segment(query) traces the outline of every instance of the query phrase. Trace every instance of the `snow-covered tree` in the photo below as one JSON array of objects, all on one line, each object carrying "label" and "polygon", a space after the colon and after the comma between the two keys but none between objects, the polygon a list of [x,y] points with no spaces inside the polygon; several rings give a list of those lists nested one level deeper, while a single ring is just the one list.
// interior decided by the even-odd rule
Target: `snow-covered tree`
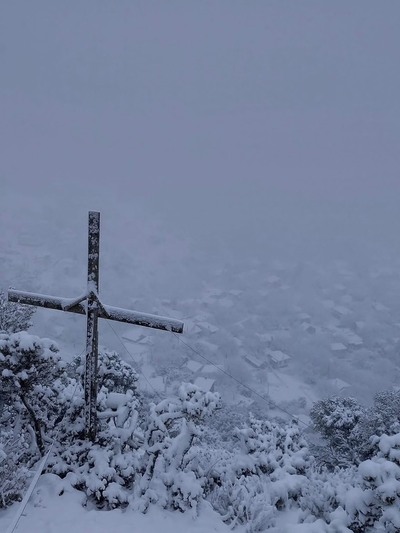
[{"label": "snow-covered tree", "polygon": [[374,398],[374,410],[380,421],[382,433],[385,433],[389,435],[400,432],[400,390],[385,390],[376,394]]},{"label": "snow-covered tree", "polygon": [[45,452],[46,441],[49,442],[54,434],[55,425],[64,405],[63,394],[65,384],[63,366],[58,354],[58,350],[54,343],[48,339],[42,339],[24,332],[10,334],[6,333],[0,334],[0,386],[2,401],[0,416],[0,506],[5,506],[22,498],[33,465]]},{"label": "snow-covered tree", "polygon": [[359,448],[358,455],[363,460],[369,459],[377,453],[375,436],[388,435],[393,435],[400,432],[400,391],[394,390],[385,390],[377,393],[374,398],[374,402],[373,406],[365,410],[364,414],[359,421],[353,431],[354,439],[359,442]]},{"label": "snow-covered tree", "polygon": [[62,384],[60,380],[64,373],[64,366],[58,354],[58,347],[48,339],[42,339],[24,332],[9,334],[0,334],[0,384],[4,403],[3,407],[14,427],[20,427],[28,443],[30,439],[31,450],[34,456],[36,448],[42,456],[45,451],[45,435],[52,428],[59,413],[57,399],[62,388]]},{"label": "snow-covered tree", "polygon": [[314,426],[315,430],[319,432],[327,442],[327,447],[323,447],[319,451],[319,456],[322,461],[329,466],[346,465],[351,465],[360,462],[359,451],[361,445],[360,436],[355,429],[360,421],[365,415],[365,409],[353,398],[344,398],[336,396],[315,402],[310,412],[310,416]]},{"label": "snow-covered tree", "polygon": [[0,332],[14,333],[27,330],[31,327],[32,323],[31,321],[36,309],[31,306],[22,305],[17,303],[8,302],[7,296],[4,291],[0,291]]},{"label": "snow-covered tree", "polygon": [[310,412],[314,427],[324,438],[328,442],[326,446],[315,447],[315,451],[321,463],[325,464],[331,467],[356,465],[365,460],[370,458],[376,454],[376,441],[372,436],[393,435],[400,431],[400,391],[389,390],[377,393],[374,398],[374,405],[368,408],[363,407],[353,398],[333,397],[316,402]]}]

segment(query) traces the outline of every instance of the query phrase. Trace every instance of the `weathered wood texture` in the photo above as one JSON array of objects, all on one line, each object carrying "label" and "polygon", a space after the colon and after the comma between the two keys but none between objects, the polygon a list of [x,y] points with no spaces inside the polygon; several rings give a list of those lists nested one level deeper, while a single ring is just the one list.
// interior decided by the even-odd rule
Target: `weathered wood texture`
[{"label": "weathered wood texture", "polygon": [[99,257],[100,235],[100,212],[89,212],[88,231],[88,265],[87,288],[87,327],[86,350],[85,375],[84,389],[85,393],[85,415],[86,435],[91,441],[95,441],[97,432],[97,377],[98,355],[98,302],[99,280]]},{"label": "weathered wood texture", "polygon": [[98,294],[99,290],[99,258],[100,236],[100,212],[89,212],[88,229],[88,292],[92,291]]}]

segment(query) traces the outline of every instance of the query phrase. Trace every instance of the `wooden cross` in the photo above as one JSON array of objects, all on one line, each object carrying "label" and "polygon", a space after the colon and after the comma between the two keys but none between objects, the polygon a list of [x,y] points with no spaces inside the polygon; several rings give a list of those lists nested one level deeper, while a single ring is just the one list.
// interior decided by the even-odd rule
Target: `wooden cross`
[{"label": "wooden cross", "polygon": [[[88,239],[88,265],[87,290],[85,294],[75,299],[69,299],[14,290],[8,290],[8,301],[58,310],[87,315],[86,359],[84,388],[85,396],[85,413],[86,437],[92,441],[96,440],[97,424],[97,383],[98,361],[98,318],[102,318],[122,322],[179,333],[183,333],[183,323],[177,320],[104,305],[99,300],[99,254],[100,232],[100,212],[89,212]],[[82,302],[86,301],[86,305]]]}]

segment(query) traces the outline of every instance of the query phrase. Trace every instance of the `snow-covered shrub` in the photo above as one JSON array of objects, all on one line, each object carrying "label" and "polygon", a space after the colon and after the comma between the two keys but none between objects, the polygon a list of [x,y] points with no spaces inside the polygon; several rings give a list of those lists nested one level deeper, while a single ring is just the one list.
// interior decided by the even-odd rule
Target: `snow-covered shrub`
[{"label": "snow-covered shrub", "polygon": [[374,398],[374,410],[380,418],[382,426],[383,432],[387,434],[394,434],[400,432],[400,390],[385,390],[376,394]]},{"label": "snow-covered shrub", "polygon": [[372,458],[361,463],[358,468],[358,476],[354,483],[354,487],[341,497],[341,503],[348,514],[349,520],[349,527],[354,531],[373,531],[379,533],[395,533],[400,531],[400,433],[391,436],[385,435],[377,438],[378,453]]},{"label": "snow-covered shrub", "polygon": [[302,511],[302,520],[307,521],[321,518],[329,525],[339,521],[338,510],[340,510],[340,524],[355,533],[395,533],[400,531],[400,434],[388,436],[375,437],[377,453],[372,458],[362,462],[357,466],[345,468],[336,468],[333,472],[323,469],[309,471],[309,483],[299,501]]},{"label": "snow-covered shrub", "polygon": [[[247,456],[251,458],[251,471],[258,474],[263,473],[271,474],[279,467],[283,471],[293,474],[304,474],[306,468],[310,460],[307,444],[302,435],[297,424],[293,421],[290,425],[283,426],[268,420],[260,420],[251,415],[247,426],[241,429],[236,429],[236,435],[240,443],[242,450]],[[239,467],[248,469],[248,462]]]},{"label": "snow-covered shrub", "polygon": [[16,501],[22,500],[25,491],[27,487],[28,481],[30,474],[28,469],[21,461],[16,442],[13,438],[12,434],[5,435],[2,428],[0,447],[0,508],[6,507]]},{"label": "snow-covered shrub", "polygon": [[291,508],[301,495],[307,483],[306,473],[312,462],[306,443],[296,425],[281,426],[273,422],[261,420],[251,416],[247,426],[236,430],[236,436],[240,445],[240,451],[231,454],[229,459],[219,463],[217,469],[220,473],[219,479],[213,474],[214,487],[210,492],[209,498],[213,505],[223,515],[224,520],[234,525],[238,523],[246,523],[249,532],[263,531],[267,527],[273,526],[279,510]]},{"label": "snow-covered shrub", "polygon": [[248,418],[248,409],[244,406],[224,404],[223,409],[218,410],[209,421],[207,428],[207,432],[211,431],[216,433],[221,446],[226,446],[227,442],[230,446],[237,442],[236,435],[236,428],[244,425]]},{"label": "snow-covered shrub", "polygon": [[103,350],[99,353],[99,388],[97,400],[98,428],[96,444],[85,440],[84,400],[83,378],[84,374],[83,359],[76,358],[69,370],[75,369],[80,378],[78,382],[70,381],[70,398],[75,388],[75,393],[64,416],[58,427],[58,442],[54,456],[49,459],[47,470],[63,477],[67,477],[73,486],[81,490],[99,506],[111,508],[127,504],[134,479],[139,466],[138,459],[140,455],[139,447],[144,439],[138,421],[138,411],[139,401],[136,391],[138,377],[133,368],[122,360],[117,353]]},{"label": "snow-covered shrub", "polygon": [[[182,510],[191,509],[196,513],[198,503],[203,497],[205,478],[196,458],[197,452],[196,444],[202,433],[199,424],[219,406],[219,395],[212,393],[205,393],[193,385],[181,385],[178,397],[150,405],[150,413],[145,421],[138,419],[139,400],[134,390],[138,376],[126,367],[126,363],[118,362],[117,366],[125,376],[132,376],[124,382],[118,374],[113,375],[123,392],[115,392],[113,383],[104,380],[98,395],[98,435],[96,443],[90,443],[83,439],[84,422],[83,389],[82,384],[78,382],[78,391],[59,427],[59,444],[56,449],[56,454],[49,459],[48,470],[70,480],[71,484],[86,493],[87,497],[102,507],[111,508],[128,504],[133,496],[133,503],[145,513],[150,503],[156,502],[166,508]],[[99,367],[108,368],[109,356],[103,362],[101,353]],[[141,425],[146,428],[143,434]],[[127,388],[130,383],[133,388]]]},{"label": "snow-covered shrub", "polygon": [[[117,507],[128,503],[130,491],[138,468],[139,444],[141,439],[140,432],[135,426],[135,416],[131,416],[122,427],[114,427],[114,422],[102,420],[101,428],[98,432],[98,442],[92,443],[82,438],[72,439],[70,435],[64,438],[56,448],[56,454],[49,459],[47,467],[48,471],[69,479],[72,485],[85,493],[87,497],[100,507],[111,508]],[[132,411],[132,398],[126,397],[126,405],[120,404],[121,411],[128,407],[130,416]]]},{"label": "snow-covered shrub", "polygon": [[149,419],[145,435],[144,454],[142,458],[141,476],[135,490],[136,496],[139,500],[138,507],[145,513],[151,503],[157,503],[163,507],[183,511],[190,509],[196,516],[198,503],[203,497],[206,479],[197,459],[197,448],[202,432],[200,425],[206,416],[210,415],[219,407],[220,399],[218,393],[204,392],[192,384],[181,384],[177,398],[163,400],[156,405],[151,404]]},{"label": "snow-covered shrub", "polygon": [[247,533],[260,532],[274,526],[276,522],[277,509],[271,502],[268,492],[268,483],[263,479],[258,476],[242,476],[231,480],[227,479],[210,495],[210,500],[214,508],[221,513],[224,521],[230,524],[232,528],[239,524],[245,524]]},{"label": "snow-covered shrub", "polygon": [[316,520],[322,520],[327,524],[338,519],[336,510],[341,509],[341,522],[343,526],[347,526],[349,522],[348,516],[341,506],[344,494],[345,494],[354,487],[354,483],[357,476],[357,467],[340,468],[336,467],[334,471],[314,464],[307,471],[308,482],[304,488],[298,502],[302,512],[300,516],[302,522],[312,522]]},{"label": "snow-covered shrub", "polygon": [[375,436],[380,436],[384,434],[391,435],[400,432],[400,391],[390,390],[377,393],[374,398],[374,406],[367,408],[360,406],[356,400],[352,398],[333,397],[316,402],[312,408],[310,414],[314,427],[324,438],[328,445],[316,447],[312,449],[318,458],[319,462],[333,468],[337,466],[350,466],[361,462],[374,456],[377,452]]},{"label": "snow-covered shrub", "polygon": [[377,441],[376,437],[384,434],[389,435],[393,435],[400,432],[400,391],[394,390],[387,390],[377,393],[374,397],[374,403],[372,407],[365,409],[363,415],[358,422],[352,431],[352,439],[358,458],[362,461],[372,458],[377,452]]},{"label": "snow-covered shrub", "polygon": [[[131,365],[121,359],[120,355],[116,352],[100,348],[98,358],[98,391],[105,389],[111,391],[124,393],[129,390],[134,391],[137,389],[138,375]],[[71,377],[79,375],[83,383],[85,371],[85,356],[80,356],[73,359],[72,365],[68,365],[68,372]]]},{"label": "snow-covered shrub", "polygon": [[64,366],[58,354],[58,349],[54,343],[48,339],[42,339],[24,332],[10,334],[0,334],[0,384],[4,404],[2,409],[7,413],[9,422],[14,428],[19,427],[22,433],[21,438],[25,443],[30,443],[30,449],[33,457],[38,451],[42,456],[45,452],[45,438],[50,432],[59,413],[58,395],[63,388],[61,381],[64,372]]},{"label": "snow-covered shrub", "polygon": [[9,334],[0,334],[0,385],[2,399],[0,421],[0,444],[2,461],[0,465],[0,505],[6,505],[21,498],[26,488],[31,469],[40,457],[44,455],[46,448],[52,441],[56,434],[56,426],[63,414],[69,398],[67,393],[69,381],[64,371],[64,366],[58,354],[58,350],[54,343],[48,339],[42,339],[24,332]]},{"label": "snow-covered shrub", "polygon": [[31,319],[36,310],[34,307],[11,302],[8,302],[6,292],[0,291],[0,332],[15,333],[28,330],[32,324]]},{"label": "snow-covered shrub", "polygon": [[363,438],[357,428],[358,424],[365,416],[365,409],[353,398],[344,398],[336,396],[315,402],[310,412],[310,416],[315,428],[327,442],[327,446],[323,446],[316,450],[320,462],[330,467],[341,466],[348,466],[360,463],[360,448],[363,443]]}]

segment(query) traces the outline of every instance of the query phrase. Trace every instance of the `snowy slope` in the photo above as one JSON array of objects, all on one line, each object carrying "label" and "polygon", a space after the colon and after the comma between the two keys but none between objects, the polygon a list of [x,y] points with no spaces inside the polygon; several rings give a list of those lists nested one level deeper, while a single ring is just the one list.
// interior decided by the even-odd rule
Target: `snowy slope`
[{"label": "snowy slope", "polygon": [[[87,509],[82,506],[82,494],[63,483],[56,475],[46,474],[41,477],[28,505],[15,530],[16,533],[109,533],[113,532],[124,533],[188,533],[228,533],[231,529],[223,523],[219,515],[213,511],[208,504],[203,504],[199,518],[193,519],[189,513],[169,512],[156,507],[150,509],[146,515],[139,512],[118,510],[100,512],[95,509]],[[6,511],[0,512],[0,532],[5,533],[19,507],[15,505]],[[238,533],[243,529],[237,528]]]},{"label": "snowy slope", "polygon": [[[145,514],[131,510],[100,511],[94,508],[88,509],[82,506],[83,496],[80,492],[72,488],[53,474],[46,474],[41,476],[28,504],[14,531],[16,533],[107,533],[115,532],[122,533],[226,533],[233,530],[223,523],[220,516],[211,507],[206,501],[201,504],[199,516],[194,519],[189,512],[185,513],[166,511],[154,506]],[[310,523],[298,524],[298,511],[280,512],[275,526],[268,529],[269,533],[334,533],[338,531],[349,532],[339,519],[335,526],[335,521],[329,526],[321,520]],[[19,509],[17,503],[6,510],[0,511],[0,532],[5,533],[11,533],[8,528]],[[247,530],[245,526],[235,526],[235,533],[243,533]]]}]

